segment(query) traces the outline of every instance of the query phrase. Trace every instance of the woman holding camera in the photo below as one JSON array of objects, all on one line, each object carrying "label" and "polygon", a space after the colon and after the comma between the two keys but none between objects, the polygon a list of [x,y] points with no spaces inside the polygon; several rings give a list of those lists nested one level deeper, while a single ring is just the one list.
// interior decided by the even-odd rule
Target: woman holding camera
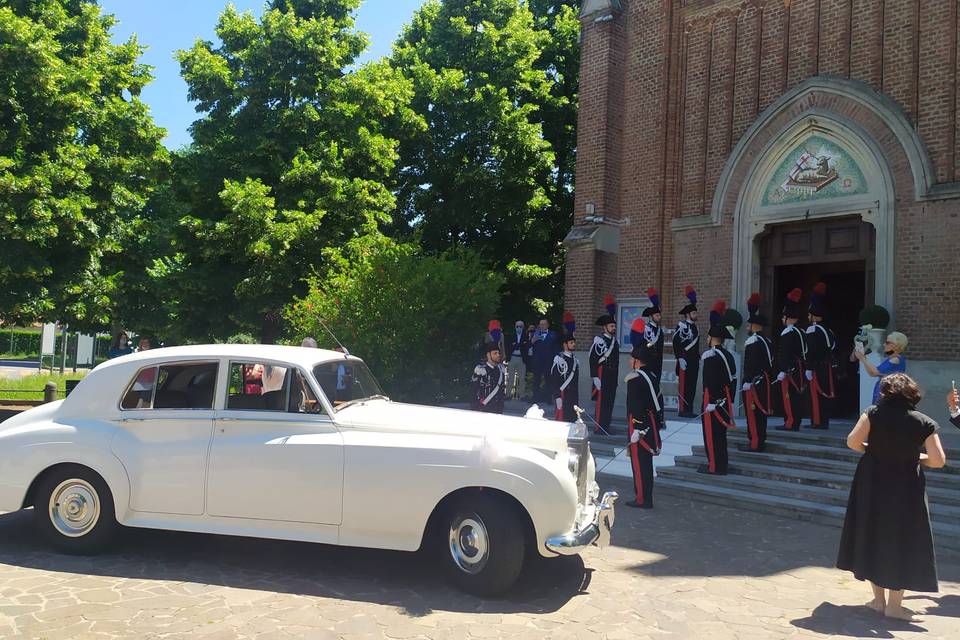
[{"label": "woman holding camera", "polygon": [[861,362],[869,375],[878,378],[874,388],[873,403],[877,403],[880,393],[880,384],[882,377],[894,373],[906,373],[906,359],[902,354],[907,345],[907,337],[902,332],[892,332],[887,336],[884,346],[884,352],[885,358],[875,367],[867,360],[865,351],[858,344],[852,355]]}]

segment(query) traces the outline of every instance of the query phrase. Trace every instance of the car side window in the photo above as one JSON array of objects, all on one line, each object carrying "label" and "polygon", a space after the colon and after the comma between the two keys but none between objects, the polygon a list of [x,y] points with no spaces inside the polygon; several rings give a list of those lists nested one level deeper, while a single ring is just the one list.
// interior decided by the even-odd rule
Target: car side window
[{"label": "car side window", "polygon": [[294,370],[290,380],[291,386],[288,408],[288,413],[298,413],[321,414],[325,413],[323,407],[299,370]]},{"label": "car side window", "polygon": [[175,363],[150,367],[140,370],[130,385],[121,403],[122,409],[212,409],[218,365],[215,361],[202,363]]},{"label": "car side window", "polygon": [[285,411],[289,401],[289,388],[290,368],[257,362],[231,362],[227,401],[225,406],[229,410]]}]

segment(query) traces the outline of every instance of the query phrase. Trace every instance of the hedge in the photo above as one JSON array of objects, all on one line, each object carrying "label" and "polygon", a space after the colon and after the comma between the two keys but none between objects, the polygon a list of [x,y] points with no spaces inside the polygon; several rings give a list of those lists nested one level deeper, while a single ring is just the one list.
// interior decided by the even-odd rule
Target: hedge
[{"label": "hedge", "polygon": [[[19,328],[0,329],[0,354],[23,355],[28,358],[35,359],[39,357],[41,345],[41,331]],[[110,348],[111,336],[95,336],[94,357],[100,356],[104,357]],[[67,359],[68,365],[72,366],[76,351],[77,334],[68,332],[68,355]],[[59,364],[62,351],[62,332],[57,332],[55,339],[55,351]]]}]

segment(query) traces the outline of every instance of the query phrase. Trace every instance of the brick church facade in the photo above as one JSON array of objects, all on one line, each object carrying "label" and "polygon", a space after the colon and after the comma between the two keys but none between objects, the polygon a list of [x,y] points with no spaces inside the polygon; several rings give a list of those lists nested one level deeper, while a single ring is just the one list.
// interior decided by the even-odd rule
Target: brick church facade
[{"label": "brick church facade", "polygon": [[663,300],[665,329],[675,326],[685,284],[693,284],[699,292],[702,333],[710,304],[719,297],[744,313],[750,291],[761,291],[776,335],[784,293],[796,285],[808,292],[819,279],[828,283],[828,300],[844,363],[857,327],[856,313],[867,304],[878,304],[890,311],[891,327],[909,335],[908,365],[937,404],[924,407],[937,412],[951,378],[960,378],[960,70],[960,1],[946,0],[584,0],[583,5],[575,224],[566,238],[566,307],[586,326],[601,312],[604,294],[615,295],[622,327],[645,304],[647,287],[657,287]]}]

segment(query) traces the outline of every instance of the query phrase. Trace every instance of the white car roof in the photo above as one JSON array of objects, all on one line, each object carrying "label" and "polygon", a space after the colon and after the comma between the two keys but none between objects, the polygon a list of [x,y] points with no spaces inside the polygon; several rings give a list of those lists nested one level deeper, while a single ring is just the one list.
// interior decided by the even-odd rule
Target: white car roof
[{"label": "white car roof", "polygon": [[163,361],[214,358],[232,358],[248,360],[271,360],[291,363],[309,369],[318,363],[331,360],[344,359],[344,353],[331,350],[294,346],[255,344],[207,344],[170,347],[147,350],[112,359],[102,364],[97,368],[136,363],[140,368],[154,361]]}]

